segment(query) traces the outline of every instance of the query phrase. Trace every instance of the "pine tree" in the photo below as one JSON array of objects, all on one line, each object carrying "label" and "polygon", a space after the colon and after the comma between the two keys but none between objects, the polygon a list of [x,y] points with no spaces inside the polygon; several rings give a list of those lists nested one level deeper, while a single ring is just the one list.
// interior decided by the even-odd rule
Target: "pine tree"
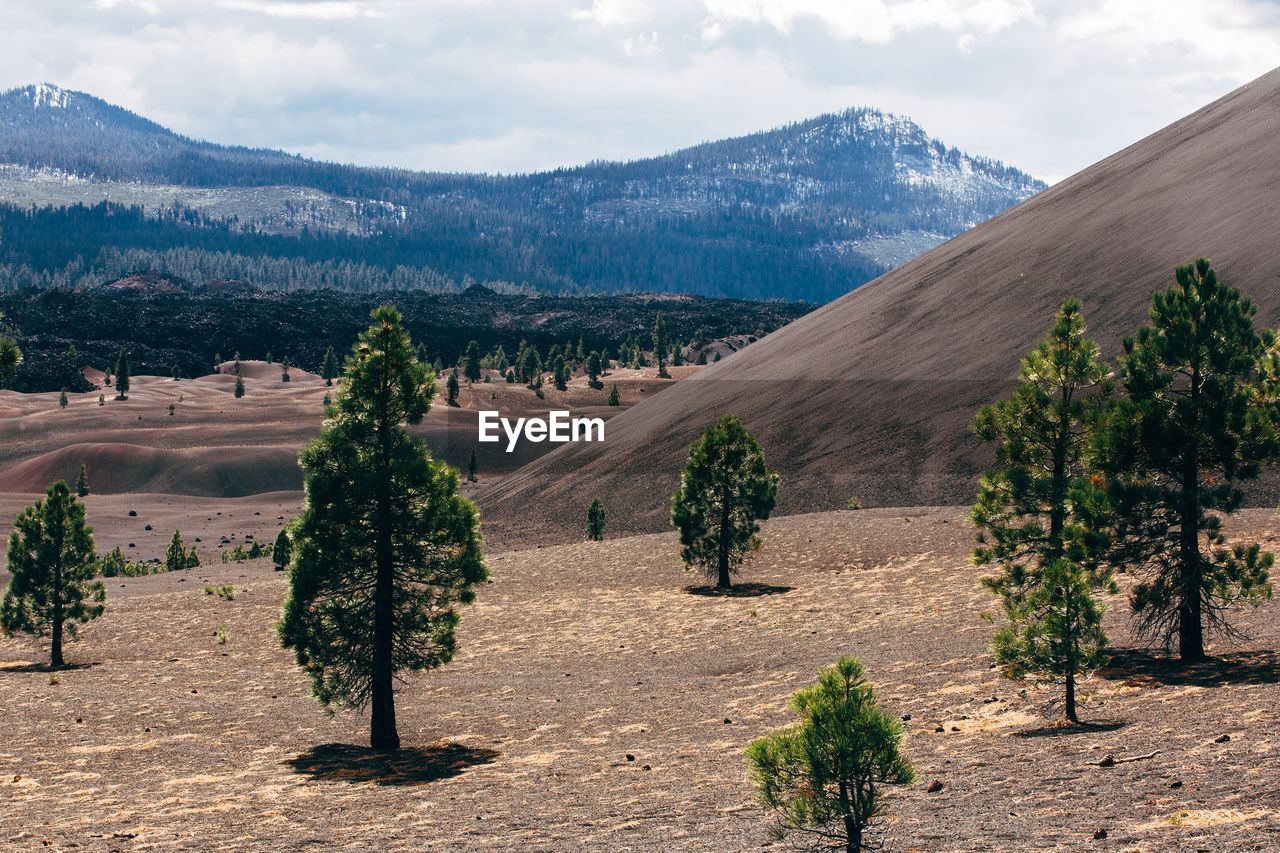
[{"label": "pine tree", "polygon": [[76,489],[78,497],[86,497],[89,493],[89,484],[87,478],[86,464],[82,462],[76,482]]},{"label": "pine tree", "polygon": [[535,386],[536,380],[540,379],[542,370],[542,362],[536,348],[532,346],[525,347],[517,365],[518,378],[531,388]]},{"label": "pine tree", "polygon": [[705,349],[700,349],[697,357],[694,363],[699,366],[707,364],[707,353]]},{"label": "pine tree", "polygon": [[272,554],[273,563],[277,571],[281,571],[289,564],[292,553],[292,544],[288,532],[282,528],[278,533],[273,545]]},{"label": "pine tree", "polygon": [[118,544],[112,551],[100,558],[97,564],[101,574],[105,577],[114,577],[123,576],[128,570],[128,562],[124,557]]},{"label": "pine tree", "polygon": [[588,539],[594,541],[603,540],[605,528],[605,508],[599,498],[594,498],[588,508],[586,530]]},{"label": "pine tree", "polygon": [[610,392],[607,399],[607,404],[610,406],[620,406],[620,395],[616,383],[612,384]]},{"label": "pine tree", "polygon": [[463,359],[463,370],[465,378],[472,383],[478,382],[481,378],[481,353],[479,345],[476,340],[470,340]]},{"label": "pine tree", "polygon": [[767,519],[774,507],[779,479],[776,472],[767,468],[761,447],[734,415],[727,415],[709,426],[691,447],[688,461],[682,473],[680,489],[673,495],[671,519],[681,534],[681,559],[687,567],[699,567],[716,580],[718,588],[729,589],[732,574],[748,553],[760,548],[758,520]]},{"label": "pine tree", "polygon": [[220,352],[215,355],[214,360],[214,373],[221,374],[222,356]]},{"label": "pine tree", "polygon": [[265,356],[265,360],[268,365],[273,364],[274,360],[273,355],[269,350]]},{"label": "pine tree", "polygon": [[335,351],[330,344],[325,354],[323,361],[321,374],[325,381],[326,386],[331,386],[333,379],[339,375],[339,367]]},{"label": "pine tree", "polygon": [[127,395],[130,385],[130,367],[127,354],[123,348],[120,350],[115,369],[115,386],[117,391],[117,395],[116,399],[122,400],[127,399]]},{"label": "pine tree", "polygon": [[170,402],[167,408],[169,416],[173,416],[175,413],[176,406],[174,402]]},{"label": "pine tree", "polygon": [[290,382],[291,378],[289,373],[290,361],[286,355],[281,361],[282,372],[281,379],[282,382]]},{"label": "pine tree", "polygon": [[199,567],[200,563],[200,559],[194,545],[190,549],[186,556],[186,567],[187,569]]},{"label": "pine tree", "polygon": [[672,346],[671,355],[672,358],[671,362],[673,366],[681,366],[684,364],[683,349],[679,342],[675,342]]},{"label": "pine tree", "polygon": [[567,390],[568,372],[563,355],[557,355],[552,365],[553,379],[555,385],[558,390]]},{"label": "pine tree", "polygon": [[782,841],[789,832],[799,832],[814,849],[831,850],[842,849],[849,853],[882,847],[866,838],[882,811],[880,788],[914,783],[916,772],[902,750],[903,726],[879,706],[874,689],[864,678],[865,668],[856,658],[842,656],[834,666],[820,671],[817,683],[795,693],[788,705],[800,718],[798,724],[753,741],[745,751],[759,801],[779,817],[774,839]]},{"label": "pine tree", "polygon": [[371,706],[371,745],[376,749],[398,749],[393,688],[398,672],[429,669],[448,662],[454,653],[457,606],[474,600],[472,586],[486,579],[477,510],[458,495],[458,475],[449,465],[432,459],[424,441],[407,435],[406,426],[421,422],[435,393],[435,377],[427,366],[418,362],[397,310],[385,305],[373,311],[373,325],[360,336],[349,361],[345,382],[338,386],[334,415],[299,457],[305,473],[305,506],[290,527],[294,550],[289,575],[290,589],[279,628],[283,646],[293,648],[312,681],[314,695],[325,705]]},{"label": "pine tree", "polygon": [[101,581],[93,582],[96,566],[92,528],[86,527],[84,505],[74,499],[65,481],[58,481],[47,490],[46,498],[28,507],[15,519],[8,546],[7,567],[12,576],[0,605],[0,628],[6,636],[19,632],[42,636],[47,632],[52,635],[51,666],[64,666],[63,649],[64,632],[73,640],[77,635],[76,626],[99,616],[104,611],[105,587]]},{"label": "pine tree", "polygon": [[245,387],[243,377],[237,373],[234,388],[234,398],[239,399],[245,395]]},{"label": "pine tree", "polygon": [[1114,478],[1111,490],[1117,510],[1117,561],[1136,566],[1146,579],[1132,590],[1131,603],[1141,635],[1169,642],[1176,636],[1182,661],[1203,660],[1205,629],[1230,631],[1226,612],[1237,603],[1255,604],[1271,596],[1268,574],[1275,558],[1254,543],[1225,548],[1221,517],[1239,508],[1243,498],[1239,483],[1257,478],[1261,467],[1274,461],[1280,451],[1275,428],[1277,346],[1274,335],[1259,336],[1252,327],[1253,304],[1219,279],[1207,259],[1175,268],[1176,285],[1155,295],[1149,323],[1125,341],[1119,376],[1128,396],[1118,406],[1103,437],[1103,458]]},{"label": "pine tree", "polygon": [[[1115,590],[1109,572],[1099,564],[1106,547],[1104,495],[1090,479],[1087,463],[1095,428],[1109,401],[1109,372],[1099,361],[1098,345],[1087,338],[1079,300],[1065,300],[1048,335],[1021,361],[1020,384],[1008,399],[980,410],[972,427],[981,440],[997,443],[996,467],[982,476],[970,520],[980,531],[972,560],[976,566],[998,565],[1001,573],[980,582],[1000,599],[1007,626],[995,634],[994,649],[1006,677],[1021,679],[1041,665],[1041,680],[1064,679],[1066,719],[1076,723],[1076,680],[1096,667],[1106,638],[1100,624],[1102,610],[1091,601],[1094,589]],[[1053,588],[1042,588],[1044,574],[1053,571]]]},{"label": "pine tree", "polygon": [[187,551],[179,532],[175,530],[166,552],[165,561],[165,571],[175,571],[187,568]]},{"label": "pine tree", "polygon": [[602,370],[601,360],[598,352],[592,351],[586,359],[585,367],[589,382],[592,387],[601,387],[599,381]]},{"label": "pine tree", "polygon": [[23,360],[23,354],[17,342],[14,338],[7,335],[0,334],[0,388],[6,387],[16,375],[17,371]]},{"label": "pine tree", "polygon": [[468,481],[473,482],[477,482],[477,453],[475,447],[471,451],[468,468]]},{"label": "pine tree", "polygon": [[581,364],[585,358],[584,342],[582,337],[580,337],[576,349],[576,361]]},{"label": "pine tree", "polygon": [[176,362],[172,368],[171,374],[174,381],[179,381],[182,377],[182,371],[180,366]]},{"label": "pine tree", "polygon": [[515,373],[514,368],[507,369],[506,378],[506,382],[509,384],[513,384],[517,381]]},{"label": "pine tree", "polygon": [[66,389],[62,388],[60,393],[58,402],[61,409],[65,409],[68,404],[68,399]]},{"label": "pine tree", "polygon": [[458,405],[457,401],[460,389],[458,378],[458,373],[455,367],[449,376],[446,383],[447,395],[447,404],[453,406]]},{"label": "pine tree", "polygon": [[[1101,622],[1106,608],[1094,597],[1099,579],[1078,564],[1064,558],[1044,566],[1038,573],[1037,583],[1014,603],[1006,603],[1007,622],[996,633],[992,643],[996,663],[1005,678],[1049,684],[1064,683],[1064,715],[1071,723],[1079,722],[1076,707],[1076,679],[1104,664],[1107,638]],[[1118,591],[1111,585],[1109,591]]]},{"label": "pine tree", "polygon": [[98,396],[98,402],[99,406],[105,405],[105,396],[101,392]]}]

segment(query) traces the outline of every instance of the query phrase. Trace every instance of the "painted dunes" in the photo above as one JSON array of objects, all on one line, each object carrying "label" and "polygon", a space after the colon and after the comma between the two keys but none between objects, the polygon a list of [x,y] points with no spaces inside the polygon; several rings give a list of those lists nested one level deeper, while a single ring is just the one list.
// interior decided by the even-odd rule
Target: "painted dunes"
[{"label": "painted dunes", "polygon": [[0,473],[0,492],[40,493],[59,478],[73,484],[83,462],[93,494],[151,493],[230,498],[267,492],[299,490],[302,486],[302,473],[297,463],[297,450],[285,447],[234,447],[166,449],[119,443],[80,443],[39,455]]}]

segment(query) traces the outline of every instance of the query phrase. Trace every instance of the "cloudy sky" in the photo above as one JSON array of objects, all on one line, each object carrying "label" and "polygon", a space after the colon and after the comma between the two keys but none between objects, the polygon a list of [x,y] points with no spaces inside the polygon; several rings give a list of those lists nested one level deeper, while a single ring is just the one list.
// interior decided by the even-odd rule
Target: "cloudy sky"
[{"label": "cloudy sky", "polygon": [[42,81],[90,92],[192,136],[219,142],[274,147],[328,160],[426,169],[509,172],[657,154],[704,140],[733,136],[852,106],[868,105],[910,116],[943,142],[1003,160],[1050,181],[1063,178],[1271,69],[1280,59],[1280,3],[1244,0],[458,0],[0,0],[0,89]]}]

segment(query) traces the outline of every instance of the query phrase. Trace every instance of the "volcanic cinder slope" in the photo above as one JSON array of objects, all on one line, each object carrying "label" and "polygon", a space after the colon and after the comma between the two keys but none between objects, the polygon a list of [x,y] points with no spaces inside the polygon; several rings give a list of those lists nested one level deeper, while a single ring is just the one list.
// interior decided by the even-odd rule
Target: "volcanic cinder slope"
[{"label": "volcanic cinder slope", "polygon": [[[586,503],[598,495],[607,502],[610,534],[662,529],[689,445],[709,422],[728,412],[741,416],[780,472],[779,513],[841,508],[851,494],[870,506],[954,505],[970,500],[980,471],[992,457],[969,433],[974,410],[1010,390],[1022,355],[1044,335],[1064,297],[1080,297],[1091,332],[1109,358],[1119,353],[1122,338],[1143,323],[1154,291],[1172,285],[1174,267],[1203,254],[1213,260],[1219,275],[1255,301],[1259,328],[1280,321],[1280,76],[1278,69],[862,287],[621,415],[610,423],[604,445],[567,445],[520,470],[482,497],[487,529],[499,540],[528,529],[577,535]],[[1274,503],[1275,483],[1263,483],[1251,495]]]}]

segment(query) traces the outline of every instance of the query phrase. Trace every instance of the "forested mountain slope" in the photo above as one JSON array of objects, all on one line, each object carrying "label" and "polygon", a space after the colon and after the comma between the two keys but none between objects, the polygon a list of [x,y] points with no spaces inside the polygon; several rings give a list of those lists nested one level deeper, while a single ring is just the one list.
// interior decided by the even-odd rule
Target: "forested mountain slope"
[{"label": "forested mountain slope", "polygon": [[1044,185],[1013,168],[947,147],[907,119],[868,109],[854,109],[735,139],[710,142],[650,159],[622,163],[602,162],[541,173],[506,176],[432,173],[320,163],[276,151],[223,146],[189,139],[90,95],[43,84],[7,91],[0,103],[0,288],[104,283],[127,273],[156,272],[190,279],[244,279],[271,289],[313,288],[462,290],[474,279],[500,291],[546,291],[563,294],[646,291],[825,302],[1031,195]]}]

